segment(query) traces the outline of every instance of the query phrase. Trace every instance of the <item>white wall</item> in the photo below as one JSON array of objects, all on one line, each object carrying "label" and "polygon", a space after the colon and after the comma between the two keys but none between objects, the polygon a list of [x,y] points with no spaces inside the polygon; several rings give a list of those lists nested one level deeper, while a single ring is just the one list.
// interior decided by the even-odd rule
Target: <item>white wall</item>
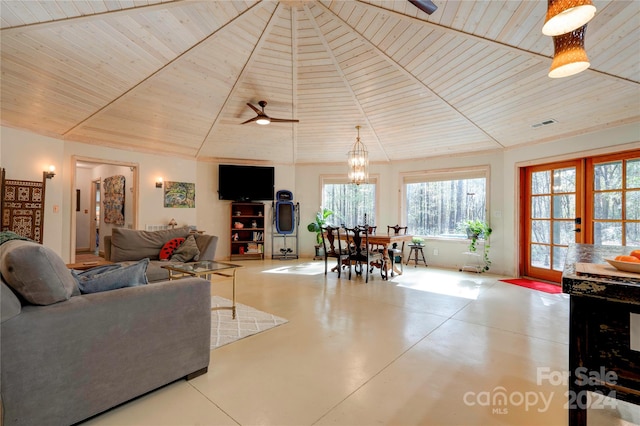
[{"label": "white wall", "polygon": [[[204,162],[63,141],[23,131],[2,127],[0,145],[0,165],[6,168],[8,177],[20,179],[39,180],[49,163],[57,167],[57,176],[47,183],[44,243],[68,260],[71,248],[70,232],[75,186],[71,181],[71,167],[74,156],[90,158],[104,162],[121,162],[134,163],[139,170],[138,218],[137,229],[144,229],[145,224],[163,224],[174,218],[181,225],[195,225],[209,234],[218,235],[220,239],[216,257],[221,260],[229,257],[230,219],[230,202],[217,199],[217,163]],[[640,148],[640,124],[633,124],[601,132],[578,136],[551,143],[533,145],[492,154],[444,157],[387,164],[371,164],[370,173],[378,178],[380,201],[377,214],[379,226],[401,223],[401,174],[406,172],[477,166],[490,166],[490,222],[494,230],[491,240],[490,256],[493,262],[490,272],[507,275],[517,274],[518,174],[518,167],[636,148]],[[321,204],[321,175],[345,175],[347,170],[344,164],[327,165],[276,165],[276,190],[285,189],[294,192],[294,201],[300,203],[299,245],[301,257],[313,257],[315,236],[306,230],[306,225],[312,221]],[[163,190],[154,188],[158,176],[167,181],[196,182],[196,209],[163,208]],[[430,265],[458,268],[465,261],[461,254],[466,249],[466,241],[428,240],[426,254]],[[272,208],[267,204],[266,257],[271,257]],[[438,256],[433,256],[433,249],[438,249]],[[55,206],[59,207],[58,213],[53,212]]]},{"label": "white wall", "polygon": [[64,185],[65,181],[64,152],[65,143],[60,140],[4,127],[0,128],[0,140],[2,155],[0,166],[6,169],[6,177],[10,179],[19,179],[35,181],[41,181],[45,170],[51,165],[56,166],[56,176],[46,182],[44,227],[43,244],[51,248],[58,253],[62,253],[63,241],[63,223],[68,221],[70,212],[63,202],[63,190],[69,187]]}]

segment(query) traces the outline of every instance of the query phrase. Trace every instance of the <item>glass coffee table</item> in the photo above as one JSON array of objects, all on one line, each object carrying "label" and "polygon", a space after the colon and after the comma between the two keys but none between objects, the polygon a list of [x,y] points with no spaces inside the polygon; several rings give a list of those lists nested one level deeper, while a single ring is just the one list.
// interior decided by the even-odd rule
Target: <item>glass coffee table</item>
[{"label": "glass coffee table", "polygon": [[162,265],[162,268],[169,270],[169,279],[172,280],[188,277],[202,277],[211,281],[212,275],[215,275],[232,278],[232,306],[228,306],[212,308],[211,310],[224,309],[232,309],[232,318],[236,319],[236,269],[241,266],[222,262],[210,261],[197,261],[199,262],[178,263],[174,264]]}]

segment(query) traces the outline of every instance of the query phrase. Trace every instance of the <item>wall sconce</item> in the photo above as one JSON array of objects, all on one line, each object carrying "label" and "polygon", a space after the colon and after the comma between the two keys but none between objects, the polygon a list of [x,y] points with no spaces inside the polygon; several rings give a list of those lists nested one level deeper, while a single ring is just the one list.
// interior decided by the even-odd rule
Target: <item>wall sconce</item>
[{"label": "wall sconce", "polygon": [[158,177],[155,184],[156,188],[162,188],[163,186],[163,179],[162,177]]},{"label": "wall sconce", "polygon": [[177,224],[176,220],[173,217],[168,224],[171,228],[172,229],[174,229]]},{"label": "wall sconce", "polygon": [[45,178],[50,179],[52,179],[55,175],[55,166],[51,165],[50,164],[48,171],[44,171],[44,174]]}]

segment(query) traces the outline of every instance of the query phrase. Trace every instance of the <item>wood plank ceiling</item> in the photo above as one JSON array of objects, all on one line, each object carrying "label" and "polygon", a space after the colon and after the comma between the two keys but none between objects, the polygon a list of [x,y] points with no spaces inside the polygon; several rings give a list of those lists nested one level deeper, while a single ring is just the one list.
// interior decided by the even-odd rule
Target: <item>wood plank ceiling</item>
[{"label": "wood plank ceiling", "polygon": [[[374,163],[483,152],[548,141],[640,121],[640,1],[593,1],[599,11],[587,28],[586,47],[592,67],[579,75],[553,80],[546,77],[553,53],[552,39],[540,34],[547,6],[545,1],[435,0],[439,10],[429,16],[406,1],[160,1],[65,1],[1,0],[1,124],[75,141],[215,161],[293,164],[343,162],[356,136],[355,125],[362,125],[361,136]],[[300,119],[300,123],[239,124],[255,115],[245,104],[267,100],[266,113],[272,117]],[[531,125],[552,119],[557,123],[536,128]]]}]

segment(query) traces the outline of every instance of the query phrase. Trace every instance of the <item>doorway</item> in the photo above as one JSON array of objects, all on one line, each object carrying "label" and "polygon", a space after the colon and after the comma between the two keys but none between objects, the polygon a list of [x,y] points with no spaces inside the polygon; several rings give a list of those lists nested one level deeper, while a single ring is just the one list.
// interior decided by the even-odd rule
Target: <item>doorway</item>
[{"label": "doorway", "polygon": [[[91,255],[104,256],[104,237],[111,234],[112,227],[121,226],[137,230],[138,222],[138,193],[139,181],[138,174],[139,166],[135,163],[113,161],[86,157],[72,156],[72,174],[71,179],[73,192],[80,190],[80,208],[72,208],[69,258],[71,263],[76,263],[76,248]],[[104,189],[102,185],[103,179],[116,175],[125,175],[125,181],[124,226],[104,222]]]},{"label": "doorway", "polygon": [[640,149],[624,152],[528,167],[521,169],[523,220],[521,224],[522,245],[521,250],[521,275],[537,279],[560,283],[568,246],[572,243],[579,243],[603,245],[640,245]]},{"label": "doorway", "polygon": [[104,252],[100,253],[100,229],[101,205],[101,179],[99,178],[92,181],[91,190],[91,216],[89,233],[90,237],[90,244],[92,253],[97,256],[103,256]]}]

